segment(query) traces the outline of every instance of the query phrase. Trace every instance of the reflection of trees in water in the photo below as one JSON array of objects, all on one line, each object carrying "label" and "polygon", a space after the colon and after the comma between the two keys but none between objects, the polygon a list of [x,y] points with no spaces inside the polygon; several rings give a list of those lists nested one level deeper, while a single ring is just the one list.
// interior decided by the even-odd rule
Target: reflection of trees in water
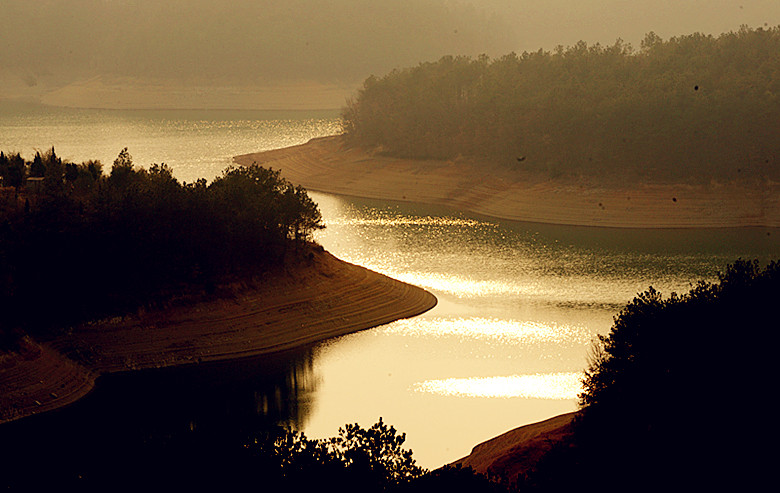
[{"label": "reflection of trees in water", "polygon": [[3,465],[15,473],[0,481],[0,487],[16,478],[28,477],[36,467],[55,468],[51,477],[66,476],[103,467],[115,467],[118,460],[141,468],[162,457],[172,461],[194,447],[200,450],[220,450],[226,446],[245,443],[253,437],[281,426],[299,428],[305,423],[313,403],[312,397],[319,380],[314,371],[311,349],[306,349],[238,361],[203,364],[190,367],[137,372],[103,378],[93,393],[68,408],[0,426],[0,441],[5,449],[16,451]]},{"label": "reflection of trees in water", "polygon": [[[243,360],[217,363],[150,373],[147,378],[132,382],[130,391],[135,395],[142,393],[146,396],[138,407],[126,418],[129,422],[141,420],[144,434],[166,436],[172,433],[189,434],[220,434],[241,437],[277,426],[289,426],[297,428],[304,424],[309,414],[312,395],[319,379],[314,372],[311,350],[305,349]],[[122,385],[112,386],[114,395],[124,389]],[[156,380],[152,386],[145,380]],[[119,401],[110,397],[108,401]]]},{"label": "reflection of trees in water", "polygon": [[304,354],[290,361],[283,373],[279,374],[273,379],[253,392],[256,416],[267,424],[277,424],[299,429],[303,427],[310,414],[313,403],[313,394],[319,380],[314,371],[311,351],[307,350]]}]

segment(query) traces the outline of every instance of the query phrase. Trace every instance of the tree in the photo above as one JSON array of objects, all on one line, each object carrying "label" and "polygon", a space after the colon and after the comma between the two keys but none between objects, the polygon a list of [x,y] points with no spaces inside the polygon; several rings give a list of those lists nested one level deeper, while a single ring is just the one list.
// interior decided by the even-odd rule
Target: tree
[{"label": "tree", "polygon": [[406,434],[397,434],[394,427],[386,425],[381,419],[367,430],[356,424],[348,424],[339,429],[338,436],[315,441],[296,431],[286,430],[277,434],[257,436],[248,446],[249,452],[256,457],[260,467],[272,474],[278,474],[281,486],[298,492],[323,484],[340,484],[342,490],[367,492],[382,491],[405,484],[427,472],[417,466],[410,450],[402,449]]},{"label": "tree", "polygon": [[133,177],[133,171],[134,171],[132,158],[128,151],[128,147],[124,147],[120,152],[114,162],[109,177],[109,181],[116,189],[121,190],[125,189],[130,183]]},{"label": "tree", "polygon": [[64,193],[64,185],[65,167],[63,164],[62,159],[57,156],[53,146],[41,156],[44,168],[44,174],[43,187],[45,192],[51,196],[62,196]]},{"label": "tree", "polygon": [[659,46],[664,42],[655,32],[651,31],[646,34],[640,45],[642,51],[646,52],[650,51]]},{"label": "tree", "polygon": [[35,177],[43,177],[45,173],[46,169],[41,156],[40,152],[36,152],[33,160],[30,166],[30,176]]},{"label": "tree", "polygon": [[722,490],[726,485],[748,489],[750,481],[768,480],[774,469],[763,448],[778,437],[774,427],[759,431],[747,430],[760,411],[756,406],[768,388],[773,388],[775,352],[778,343],[776,302],[780,297],[780,263],[775,261],[760,269],[757,261],[738,260],[719,275],[718,283],[699,282],[688,294],[665,297],[652,288],[637,296],[619,313],[609,334],[598,339],[584,382],[581,416],[575,422],[573,441],[558,448],[537,473],[537,481],[553,490],[584,485],[561,474],[564,469],[574,478],[583,478],[592,470],[599,470],[598,486],[601,491],[669,487]]},{"label": "tree", "polygon": [[14,187],[18,193],[18,190],[24,185],[26,177],[26,169],[25,162],[19,153],[6,156],[6,162],[4,169],[0,169],[0,171],[4,171],[4,185]]},{"label": "tree", "polygon": [[100,160],[89,160],[85,162],[84,161],[83,165],[93,178],[95,181],[99,180],[102,176],[102,164]]},{"label": "tree", "polygon": [[331,439],[329,444],[348,469],[352,470],[355,474],[363,476],[367,481],[379,484],[399,484],[420,476],[425,471],[417,466],[412,456],[412,451],[403,449],[402,447],[406,437],[405,433],[397,434],[395,428],[384,423],[381,416],[378,422],[367,429],[363,429],[357,424],[348,424],[339,429],[338,436]]}]

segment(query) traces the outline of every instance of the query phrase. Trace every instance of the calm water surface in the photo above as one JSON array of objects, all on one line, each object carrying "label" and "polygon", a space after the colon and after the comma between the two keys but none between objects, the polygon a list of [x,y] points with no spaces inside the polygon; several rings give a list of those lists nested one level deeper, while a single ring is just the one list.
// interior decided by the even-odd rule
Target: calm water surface
[{"label": "calm water surface", "polygon": [[[343,337],[273,359],[165,373],[165,378],[148,375],[115,377],[68,411],[31,422],[21,436],[35,428],[48,436],[64,429],[92,430],[98,438],[111,429],[135,430],[136,435],[187,433],[192,430],[227,426],[244,429],[276,423],[290,424],[315,437],[331,436],[347,421],[369,426],[380,417],[405,433],[420,465],[431,468],[464,456],[477,443],[515,427],[575,409],[579,383],[593,336],[608,332],[613,317],[628,300],[651,285],[665,293],[686,291],[698,279],[714,279],[718,270],[739,257],[765,260],[780,257],[780,231],[770,229],[650,231],[548,226],[495,220],[436,207],[362,200],[312,193],[322,210],[327,229],[318,234],[318,241],[340,258],[426,288],[438,296],[439,306],[422,316]],[[119,150],[127,145],[137,165],[166,161],[182,181],[216,177],[234,155],[296,144],[340,129],[334,112],[297,113],[265,112],[67,110],[0,104],[0,149],[21,151],[26,157],[54,145],[59,155],[74,161],[101,158],[107,171]]]},{"label": "calm water surface", "polygon": [[29,160],[37,150],[44,151],[53,146],[60,157],[78,163],[91,159],[100,159],[104,166],[104,172],[109,172],[113,161],[124,147],[128,147],[135,164],[145,167],[153,163],[165,163],[173,168],[178,179],[189,182],[202,178],[210,180],[232,163],[232,156],[304,143],[312,138],[338,133],[341,129],[337,110],[318,111],[162,110],[144,110],[130,111],[56,108],[0,101],[0,150],[7,152],[19,152]]},{"label": "calm water surface", "polygon": [[664,293],[687,291],[698,279],[714,280],[718,270],[739,257],[768,259],[780,253],[780,231],[757,228],[736,230],[628,230],[540,225],[494,220],[435,207],[352,199],[313,193],[323,212],[327,228],[317,238],[330,251],[341,258],[428,289],[440,299],[437,307],[424,315],[326,342],[314,349],[315,366],[321,376],[314,405],[303,428],[312,436],[328,435],[339,421],[374,422],[379,415],[408,433],[408,441],[420,463],[431,467],[465,456],[475,444],[515,427],[576,409],[576,400],[592,337],[609,331],[614,314],[638,293],[652,286]]}]

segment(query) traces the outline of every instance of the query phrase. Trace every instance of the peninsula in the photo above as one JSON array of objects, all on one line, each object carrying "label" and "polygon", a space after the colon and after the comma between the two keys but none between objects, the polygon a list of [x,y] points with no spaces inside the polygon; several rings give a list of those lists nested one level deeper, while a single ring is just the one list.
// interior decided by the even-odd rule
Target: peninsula
[{"label": "peninsula", "polygon": [[317,207],[302,188],[280,178],[279,172],[255,166],[229,169],[212,182],[180,183],[166,165],[151,165],[148,170],[135,167],[126,148],[119,154],[109,174],[104,176],[100,162],[71,163],[60,159],[52,149],[27,161],[16,153],[0,154],[0,177],[6,183],[0,189],[0,253],[0,299],[4,310],[0,322],[0,423],[67,405],[88,393],[101,374],[251,357],[294,348],[423,313],[436,305],[436,298],[426,291],[337,259],[313,242],[312,231],[323,227]]},{"label": "peninsula", "polygon": [[86,395],[93,387],[96,380],[101,374],[257,356],[302,346],[423,313],[436,305],[436,298],[427,291],[337,259],[320,248],[314,248],[310,257],[271,273],[254,283],[224,286],[225,295],[198,302],[184,301],[172,306],[77,326],[68,333],[41,344],[26,337],[18,351],[0,353],[0,423],[64,406]]}]

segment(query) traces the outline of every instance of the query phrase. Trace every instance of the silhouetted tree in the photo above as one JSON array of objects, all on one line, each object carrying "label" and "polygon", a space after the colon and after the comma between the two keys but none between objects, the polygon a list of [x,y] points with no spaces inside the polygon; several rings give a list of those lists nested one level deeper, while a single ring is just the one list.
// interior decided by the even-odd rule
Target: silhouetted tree
[{"label": "silhouetted tree", "polygon": [[[6,230],[0,237],[0,253],[10,261],[0,263],[0,302],[8,308],[6,321],[11,328],[23,326],[33,331],[54,329],[113,313],[122,313],[188,289],[213,291],[219,283],[240,277],[247,280],[283,262],[288,251],[294,257],[304,252],[314,230],[323,227],[318,209],[302,188],[291,185],[276,171],[257,166],[230,168],[210,184],[202,179],[193,184],[180,184],[167,164],[151,164],[148,169],[135,168],[127,148],[120,152],[108,177],[103,177],[100,163],[92,160],[82,164],[63,163],[52,149],[40,156],[45,169],[44,186],[23,191],[25,208],[16,197],[0,205],[0,222]],[[2,156],[3,185],[21,187],[26,164],[21,155]],[[47,310],[33,309],[38,299],[47,299]]]},{"label": "silhouetted tree", "polygon": [[[775,349],[778,343],[776,302],[780,295],[780,262],[771,262],[763,271],[756,262],[740,260],[729,266],[716,283],[699,282],[689,293],[665,298],[651,288],[636,297],[619,313],[608,336],[600,336],[584,381],[581,416],[575,422],[573,442],[559,445],[541,465],[530,483],[552,492],[564,489],[597,487],[602,491],[651,490],[663,487],[717,489],[734,487],[750,489],[769,479],[774,468],[765,452],[765,443],[778,438],[774,427],[755,429],[756,417],[762,414],[762,397],[773,384]],[[595,470],[602,472],[596,477],[590,474]]]},{"label": "silhouetted tree", "polygon": [[3,157],[0,161],[0,173],[2,173],[3,185],[13,187],[18,191],[24,184],[26,177],[26,168],[25,161],[18,152],[7,156],[3,155]]},{"label": "silhouetted tree", "polygon": [[120,152],[114,162],[109,177],[110,184],[115,188],[119,190],[123,190],[130,184],[131,178],[135,175],[133,174],[134,168],[132,158],[128,151],[128,147],[124,147]]},{"label": "silhouetted tree", "polygon": [[348,424],[339,429],[339,435],[329,440],[329,444],[335,454],[353,473],[368,484],[385,485],[403,483],[420,476],[424,471],[415,464],[411,450],[405,450],[401,447],[405,441],[405,434],[396,434],[395,428],[383,423],[381,416],[379,421],[367,429],[363,429],[357,424]]},{"label": "silhouetted tree", "polygon": [[45,173],[46,169],[43,162],[40,152],[36,152],[33,160],[30,166],[30,170],[29,174],[33,177],[43,177]]},{"label": "silhouetted tree", "polygon": [[64,189],[65,167],[63,164],[62,159],[57,156],[53,147],[44,153],[42,157],[44,172],[43,186],[46,194],[58,197],[64,194],[65,188]]},{"label": "silhouetted tree", "polygon": [[82,164],[91,175],[94,180],[96,181],[102,177],[102,163],[98,160],[89,160]]}]

